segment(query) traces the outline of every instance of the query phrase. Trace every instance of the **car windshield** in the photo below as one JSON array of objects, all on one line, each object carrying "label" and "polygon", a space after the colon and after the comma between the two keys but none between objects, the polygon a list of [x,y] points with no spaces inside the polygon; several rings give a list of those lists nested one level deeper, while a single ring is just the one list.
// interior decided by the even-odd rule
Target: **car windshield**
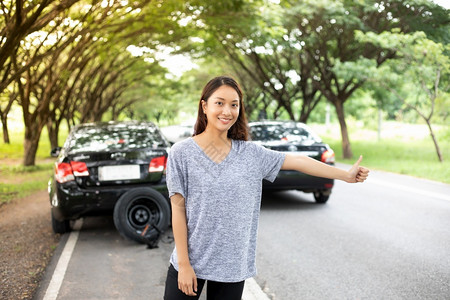
[{"label": "car windshield", "polygon": [[79,128],[73,135],[69,142],[68,148],[70,153],[104,151],[130,150],[137,149],[148,148],[152,149],[166,146],[165,142],[156,128],[151,126],[132,124],[115,124],[113,125],[101,126],[97,127],[91,126]]},{"label": "car windshield", "polygon": [[257,141],[280,141],[303,142],[307,141],[310,142],[321,142],[320,138],[315,135],[315,134],[300,126],[295,124],[264,124],[258,125],[251,126],[251,130],[252,140]]}]

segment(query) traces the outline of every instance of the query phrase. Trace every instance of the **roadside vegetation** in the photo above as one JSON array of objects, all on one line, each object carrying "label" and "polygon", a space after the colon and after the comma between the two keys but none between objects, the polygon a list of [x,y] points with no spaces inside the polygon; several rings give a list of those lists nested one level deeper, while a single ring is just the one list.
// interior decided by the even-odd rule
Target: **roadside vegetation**
[{"label": "roadside vegetation", "polygon": [[399,114],[412,112],[428,125],[438,158],[442,161],[440,141],[434,134],[433,126],[446,123],[449,113],[450,37],[448,9],[430,0],[401,1],[397,0],[381,1],[370,0],[354,1],[333,0],[275,1],[270,0],[190,1],[175,0],[169,1],[104,1],[66,0],[29,1],[7,0],[0,7],[0,115],[4,144],[10,141],[10,111],[19,108],[24,128],[23,141],[24,147],[22,165],[35,166],[38,146],[43,130],[47,130],[52,147],[57,146],[61,123],[69,127],[86,122],[131,119],[178,123],[182,116],[193,112],[200,87],[213,76],[228,74],[239,80],[245,92],[248,116],[265,114],[267,118],[281,118],[310,123],[319,106],[326,102],[336,116],[343,157],[350,158],[354,156],[350,139],[352,132],[347,120],[349,107],[359,104],[358,113],[369,108],[360,96],[364,92],[374,101],[370,105],[386,112],[391,120],[405,121]]},{"label": "roadside vegetation", "polygon": [[[365,155],[364,163],[369,167],[449,182],[449,161],[450,63],[450,17],[448,8],[429,0],[405,1],[398,0],[378,1],[369,0],[355,1],[332,0],[278,1],[267,0],[193,1],[102,1],[68,0],[29,1],[7,0],[0,7],[0,105],[0,123],[2,142],[0,146],[0,202],[6,202],[44,186],[53,169],[49,150],[61,144],[68,129],[79,123],[128,119],[152,121],[159,125],[177,124],[195,116],[198,98],[202,86],[214,76],[225,74],[235,77],[241,83],[245,96],[245,108],[250,120],[265,119],[293,120],[310,124],[331,123],[335,132],[319,132],[333,147],[339,160],[350,162],[361,152]],[[377,124],[383,121],[422,125],[426,133],[406,140],[403,135],[376,137]],[[364,128],[355,125],[365,123]]]},{"label": "roadside vegetation", "polygon": [[[399,143],[397,140],[387,140],[382,143],[374,141],[352,140],[352,145],[354,153],[362,153],[364,157],[364,165],[375,170],[380,170],[423,178],[450,184],[450,164],[448,160],[442,163],[437,160],[432,140],[426,139]],[[337,150],[338,157],[342,157],[340,153],[340,141],[334,141],[331,146]],[[450,144],[449,142],[444,142],[442,146],[448,157]],[[350,159],[342,160],[338,158],[338,161],[351,164],[354,160]]]},{"label": "roadside vegetation", "polygon": [[[409,124],[394,122],[389,122],[384,132],[386,136],[378,141],[377,130],[369,130],[361,128],[352,127],[352,134],[350,138],[352,143],[352,147],[355,157],[363,154],[363,161],[362,165],[366,166],[373,170],[380,170],[417,177],[450,184],[450,162],[448,159],[450,157],[450,133],[449,129],[443,126],[438,128],[438,137],[442,144],[443,154],[447,159],[441,162],[437,159],[432,139],[428,135],[425,124]],[[315,125],[310,125],[335,152],[337,162],[353,164],[355,159],[343,159],[341,147],[341,141],[333,130],[327,130],[324,125]],[[418,130],[422,134],[417,134]],[[404,133],[409,131],[409,135]]]},{"label": "roadside vegetation", "polygon": [[53,171],[53,166],[54,158],[50,158],[50,145],[48,137],[45,131],[39,144],[36,159],[36,164],[33,166],[23,166],[22,162],[23,158],[23,130],[17,129],[11,131],[10,144],[0,144],[0,205],[8,202],[14,199],[24,197],[36,191],[47,189],[47,183]]},{"label": "roadside vegetation", "polygon": [[[432,140],[426,135],[426,125],[408,124],[393,122],[388,123],[389,128],[385,129],[385,134],[390,136],[378,140],[376,130],[358,128],[357,124],[350,122],[352,129],[351,141],[355,155],[364,154],[363,165],[375,170],[387,171],[446,183],[450,185],[450,161],[439,162],[436,157]],[[0,205],[16,198],[20,198],[39,190],[47,189],[47,183],[53,171],[53,164],[54,158],[50,157],[50,144],[45,130],[37,151],[37,162],[35,166],[24,167],[21,163],[23,148],[22,138],[23,131],[19,130],[12,131],[10,144],[0,144]],[[332,124],[328,127],[318,123],[309,125],[335,150],[337,162],[352,164],[355,159],[344,159],[342,154],[341,141],[339,137],[339,124]],[[442,142],[443,157],[450,157],[450,132],[444,127],[439,127],[438,136]],[[61,133],[63,142],[67,133],[67,129]],[[417,130],[423,133],[417,135]],[[404,134],[405,131],[411,134]]]},{"label": "roadside vegetation", "polygon": [[51,174],[52,164],[38,164],[32,167],[12,166],[8,166],[2,165],[0,168],[0,203],[8,202],[16,198],[21,198],[33,192],[45,189]]}]

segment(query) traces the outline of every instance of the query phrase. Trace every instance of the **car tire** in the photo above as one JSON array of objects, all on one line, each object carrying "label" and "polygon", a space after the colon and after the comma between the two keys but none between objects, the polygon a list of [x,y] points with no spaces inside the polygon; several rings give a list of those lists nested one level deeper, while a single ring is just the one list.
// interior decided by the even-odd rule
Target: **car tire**
[{"label": "car tire", "polygon": [[71,231],[70,225],[70,221],[68,220],[60,221],[56,220],[52,210],[51,214],[52,226],[54,233],[63,234]]},{"label": "car tire", "polygon": [[315,202],[318,203],[323,204],[327,202],[329,198],[330,195],[329,194],[327,195],[322,192],[318,191],[313,193],[314,194]]},{"label": "car tire", "polygon": [[[135,241],[139,243],[147,243],[150,241],[155,241],[158,237],[160,233],[165,231],[169,225],[170,219],[170,206],[166,198],[159,192],[151,188],[136,188],[127,192],[121,196],[115,205],[113,216],[115,226],[120,234],[127,239]],[[147,225],[149,225],[144,237],[142,235]]]}]

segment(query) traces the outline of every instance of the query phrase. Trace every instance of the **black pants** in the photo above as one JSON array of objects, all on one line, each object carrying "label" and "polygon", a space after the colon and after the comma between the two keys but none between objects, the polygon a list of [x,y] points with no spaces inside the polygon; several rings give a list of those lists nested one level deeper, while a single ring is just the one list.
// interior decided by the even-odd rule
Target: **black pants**
[{"label": "black pants", "polygon": [[[207,280],[207,300],[241,300],[245,281],[238,282],[234,283],[230,283],[218,282]],[[197,296],[188,296],[178,289],[178,273],[174,267],[170,264],[167,276],[165,289],[164,300],[190,300],[199,299],[203,288],[205,284],[205,280],[201,279],[197,279]]]}]

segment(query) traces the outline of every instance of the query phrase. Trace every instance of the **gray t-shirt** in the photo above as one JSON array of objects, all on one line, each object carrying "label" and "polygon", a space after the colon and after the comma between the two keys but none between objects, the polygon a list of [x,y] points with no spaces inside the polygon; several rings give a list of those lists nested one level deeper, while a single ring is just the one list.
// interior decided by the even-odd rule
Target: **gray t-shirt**
[{"label": "gray t-shirt", "polygon": [[[188,250],[190,262],[198,278],[208,280],[223,282],[239,282],[256,275],[256,267],[255,263],[257,231],[260,208],[263,179],[274,181],[285,159],[285,154],[271,150],[247,141],[233,140],[231,150],[226,158],[218,164],[211,160],[193,138],[189,138],[173,145],[169,153],[167,168],[167,185],[170,197],[178,192],[185,198],[188,233]],[[174,248],[170,261],[178,271],[177,252]],[[207,149],[207,153],[214,153],[213,149]]]}]

